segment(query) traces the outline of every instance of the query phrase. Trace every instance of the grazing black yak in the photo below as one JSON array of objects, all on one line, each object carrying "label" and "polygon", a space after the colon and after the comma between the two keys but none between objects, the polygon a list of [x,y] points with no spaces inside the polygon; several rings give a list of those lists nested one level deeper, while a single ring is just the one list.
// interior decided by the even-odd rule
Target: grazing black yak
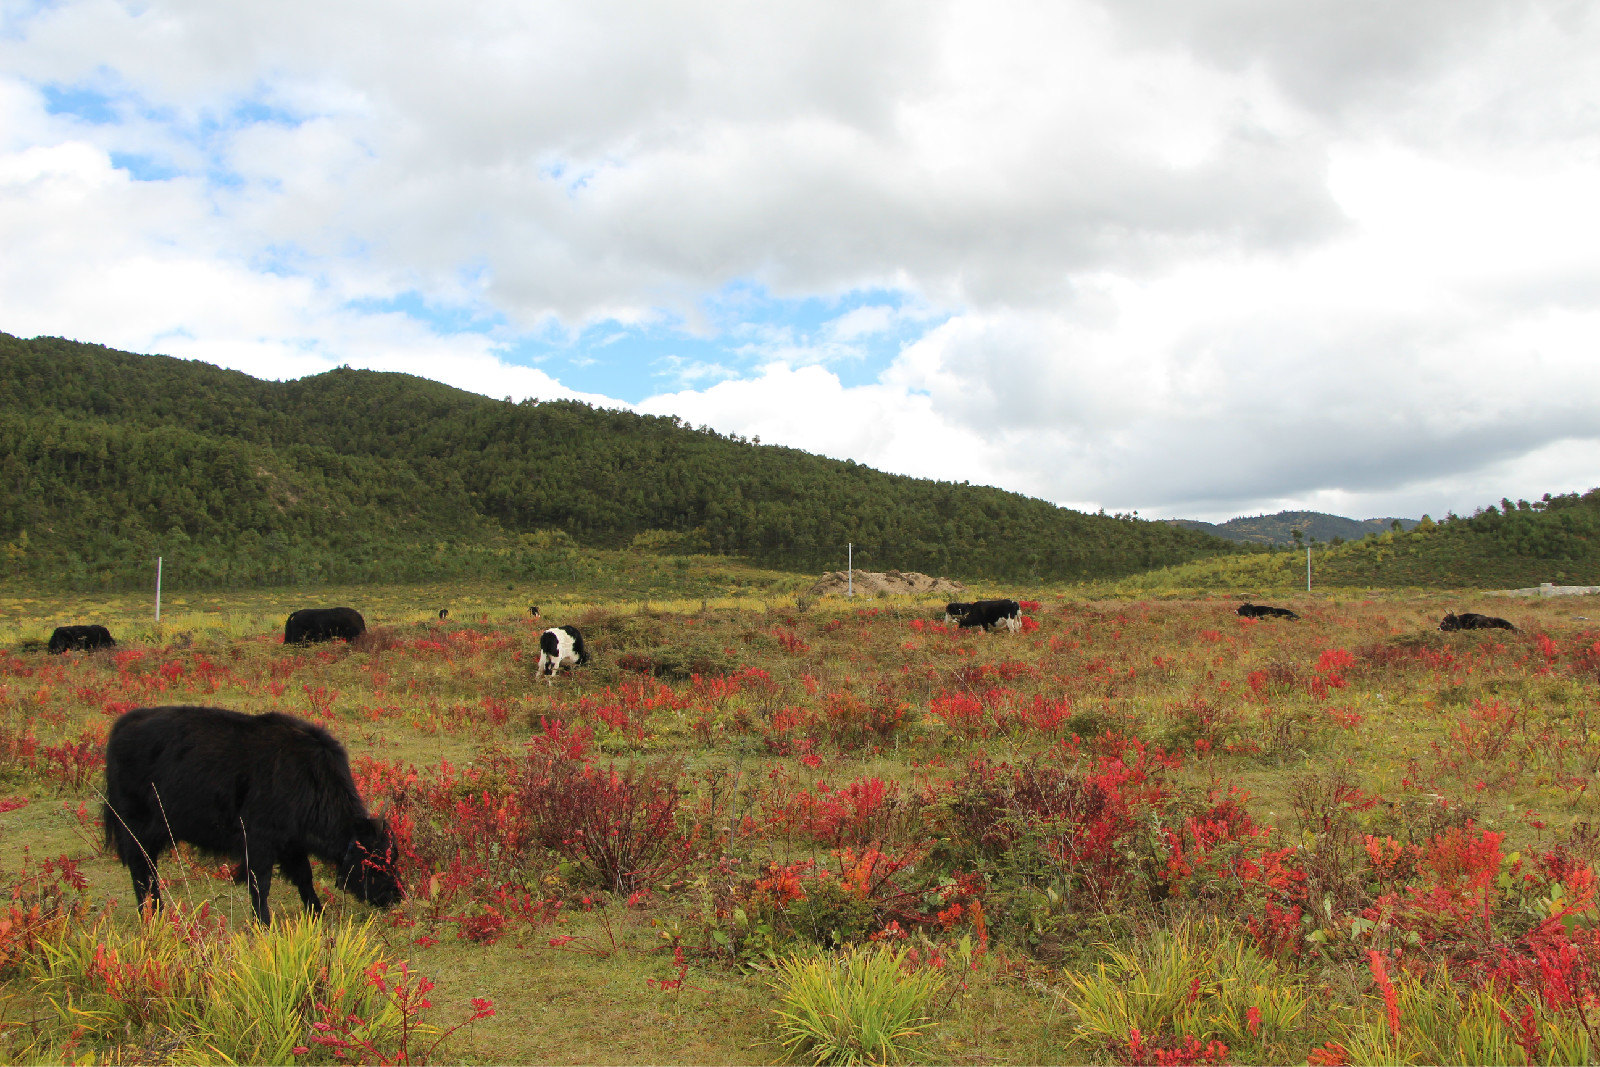
[{"label": "grazing black yak", "polygon": [[284,639],[285,644],[343,639],[347,642],[359,637],[366,629],[363,617],[357,610],[346,607],[300,609],[291,614],[286,621]]},{"label": "grazing black yak", "polygon": [[114,647],[116,643],[105,626],[97,624],[86,624],[82,625],[63,625],[55,628],[48,642],[48,651],[53,654],[59,654],[71,650],[91,651],[102,648]]},{"label": "grazing black yak", "polygon": [[1290,609],[1246,603],[1240,605],[1236,612],[1239,616],[1248,618],[1281,617],[1292,619],[1299,619],[1299,615]]},{"label": "grazing black yak", "polygon": [[554,676],[564,667],[582,666],[590,660],[581,634],[575,626],[561,625],[541,632],[540,641],[541,653],[538,666],[539,673],[546,676]]},{"label": "grazing black yak", "polygon": [[1007,599],[990,599],[973,602],[951,602],[946,605],[946,624],[957,624],[962,628],[980,626],[987,631],[997,624],[1003,624],[1014,633],[1021,627],[1021,608],[1018,601]]},{"label": "grazing black yak", "polygon": [[1508,621],[1502,618],[1467,612],[1458,614],[1447,613],[1437,629],[1448,632],[1463,630],[1499,628],[1515,631],[1516,627]]},{"label": "grazing black yak", "polygon": [[268,896],[274,864],[296,885],[305,908],[319,913],[323,905],[315,892],[309,856],[336,865],[336,886],[375,906],[388,907],[400,901],[403,892],[393,869],[393,847],[384,824],[369,815],[357,791],[343,746],[321,727],[281,712],[253,715],[213,707],[165,706],[134,709],[117,720],[110,731],[106,752],[106,801],[102,810],[106,843],[130,870],[137,901],[160,904],[156,865],[162,853],[181,840],[238,862],[236,880],[247,881],[255,914],[264,923],[269,921]]}]

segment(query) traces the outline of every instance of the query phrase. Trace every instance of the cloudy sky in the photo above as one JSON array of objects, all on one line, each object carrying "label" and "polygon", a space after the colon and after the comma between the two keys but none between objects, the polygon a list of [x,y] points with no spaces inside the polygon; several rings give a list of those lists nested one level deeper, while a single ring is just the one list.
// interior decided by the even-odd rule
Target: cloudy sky
[{"label": "cloudy sky", "polygon": [[346,365],[413,372],[497,397],[583,397],[912,474],[999,485],[1073,506],[1212,519],[1302,506],[1356,516],[1420,515],[1600,483],[1600,3],[1581,0],[1053,0],[1043,3],[859,0],[761,4],[362,0],[0,0],[0,329],[201,359],[275,379]]}]

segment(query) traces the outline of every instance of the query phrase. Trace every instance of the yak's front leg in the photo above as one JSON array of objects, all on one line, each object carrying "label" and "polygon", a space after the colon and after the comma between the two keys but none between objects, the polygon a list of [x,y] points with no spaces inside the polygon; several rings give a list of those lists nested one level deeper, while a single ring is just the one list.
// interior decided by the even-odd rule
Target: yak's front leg
[{"label": "yak's front leg", "polygon": [[277,858],[268,850],[250,850],[244,868],[252,905],[257,919],[264,924],[270,923],[270,912],[268,901],[273,867]]},{"label": "yak's front leg", "polygon": [[312,869],[306,852],[302,850],[289,850],[281,857],[279,865],[281,871],[298,889],[304,907],[314,914],[322,914],[323,904],[315,888]]},{"label": "yak's front leg", "polygon": [[137,847],[124,859],[130,871],[137,905],[142,915],[147,899],[152,913],[161,905],[159,886],[159,878],[154,860],[147,855],[144,850]]}]

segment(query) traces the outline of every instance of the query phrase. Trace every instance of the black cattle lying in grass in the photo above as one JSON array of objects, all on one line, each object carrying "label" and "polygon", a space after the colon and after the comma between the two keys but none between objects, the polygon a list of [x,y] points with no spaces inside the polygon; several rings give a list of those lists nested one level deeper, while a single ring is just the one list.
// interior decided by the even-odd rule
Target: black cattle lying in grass
[{"label": "black cattle lying in grass", "polygon": [[70,650],[93,651],[101,648],[114,647],[116,643],[105,626],[96,624],[58,626],[54,629],[48,643],[48,651],[53,654],[59,654]]},{"label": "black cattle lying in grass", "polygon": [[581,634],[575,626],[565,624],[542,631],[540,638],[541,651],[538,668],[540,674],[549,677],[559,674],[562,667],[570,668],[587,664],[590,658]]},{"label": "black cattle lying in grass", "polygon": [[286,621],[284,637],[284,643],[299,643],[340,639],[348,642],[362,635],[366,629],[363,617],[358,611],[348,607],[300,609],[291,614]]},{"label": "black cattle lying in grass", "polygon": [[1246,603],[1239,606],[1236,613],[1240,616],[1248,618],[1281,617],[1292,619],[1299,619],[1298,614],[1289,609],[1271,606]]},{"label": "black cattle lying in grass", "polygon": [[1004,625],[1014,633],[1021,627],[1021,608],[1018,601],[1007,599],[991,599],[972,602],[951,602],[946,605],[946,624],[957,624],[960,628],[980,627],[987,631],[997,624]]},{"label": "black cattle lying in grass", "polygon": [[134,709],[117,720],[110,731],[106,752],[106,800],[102,810],[106,843],[130,870],[137,901],[160,902],[156,865],[162,853],[181,840],[238,862],[235,881],[248,882],[252,905],[259,921],[269,922],[268,896],[274,864],[296,885],[305,908],[320,913],[323,904],[315,892],[309,856],[336,865],[336,886],[375,906],[388,907],[400,901],[403,892],[393,869],[393,847],[384,824],[368,815],[354,783],[344,747],[320,726],[280,713],[253,715],[211,707],[167,706]]},{"label": "black cattle lying in grass", "polygon": [[1447,613],[1439,625],[1438,630],[1449,632],[1464,630],[1499,628],[1515,631],[1516,627],[1508,621],[1502,618],[1467,612],[1458,614]]}]

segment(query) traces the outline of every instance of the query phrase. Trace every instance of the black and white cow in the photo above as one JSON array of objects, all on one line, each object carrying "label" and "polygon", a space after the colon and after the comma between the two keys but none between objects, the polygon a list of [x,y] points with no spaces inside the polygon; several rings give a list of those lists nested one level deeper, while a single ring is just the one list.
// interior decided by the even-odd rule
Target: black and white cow
[{"label": "black and white cow", "polygon": [[1021,608],[1018,601],[1009,599],[991,599],[972,602],[952,602],[947,604],[945,619],[947,625],[954,624],[962,628],[981,627],[987,632],[997,625],[1003,625],[1012,632],[1017,632],[1021,627]]},{"label": "black and white cow", "polygon": [[563,667],[570,668],[587,664],[590,658],[586,650],[582,635],[576,627],[564,624],[544,630],[540,636],[540,655],[538,669],[540,674],[550,678],[557,675]]},{"label": "black and white cow", "polygon": [[1242,617],[1253,619],[1267,617],[1282,617],[1290,619],[1299,619],[1299,615],[1290,609],[1246,603],[1239,606],[1236,613]]},{"label": "black and white cow", "polygon": [[48,643],[48,651],[52,654],[59,654],[71,650],[92,651],[102,648],[114,647],[116,643],[105,626],[98,624],[79,624],[55,627]]},{"label": "black and white cow", "polygon": [[1515,631],[1517,628],[1506,619],[1468,612],[1459,614],[1447,613],[1437,628],[1442,631],[1451,632],[1463,630],[1499,628]]}]

